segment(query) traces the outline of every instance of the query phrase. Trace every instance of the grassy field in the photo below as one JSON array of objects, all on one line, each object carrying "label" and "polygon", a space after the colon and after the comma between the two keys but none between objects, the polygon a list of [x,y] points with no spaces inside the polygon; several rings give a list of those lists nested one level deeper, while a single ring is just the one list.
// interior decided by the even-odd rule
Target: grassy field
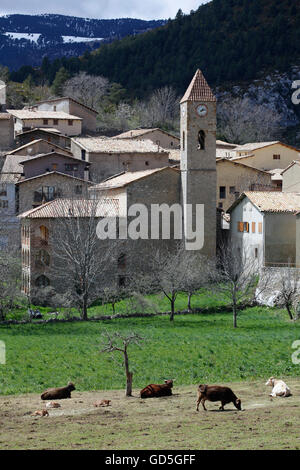
[{"label": "grassy field", "polygon": [[[50,410],[49,417],[40,418],[32,417],[32,412],[45,406],[37,394],[33,394],[10,397],[0,397],[0,420],[1,424],[0,449],[72,449],[141,450],[166,449],[170,450],[233,449],[300,449],[299,422],[300,390],[299,380],[288,378],[288,383],[294,395],[288,398],[277,398],[272,400],[268,397],[269,389],[262,380],[240,383],[228,384],[241,399],[243,411],[237,411],[232,404],[227,405],[224,412],[218,411],[219,403],[206,403],[208,411],[196,411],[196,386],[181,387],[175,386],[171,397],[143,400],[138,398],[138,390],[134,390],[134,398],[125,398],[124,391],[72,392],[72,399],[60,401],[61,408]],[[112,400],[110,408],[94,408],[93,404],[96,400],[105,398]]]},{"label": "grassy field", "polygon": [[7,357],[7,365],[0,365],[0,395],[31,393],[39,393],[48,387],[65,385],[69,380],[74,381],[78,391],[109,390],[124,388],[124,374],[121,357],[117,352],[113,359],[110,355],[100,353],[100,337],[103,330],[125,332],[134,331],[146,338],[141,348],[131,346],[129,352],[131,369],[134,373],[133,382],[134,387],[141,388],[150,382],[158,383],[167,378],[175,378],[177,386],[196,384],[200,382],[215,383],[262,379],[267,379],[270,375],[292,377],[300,376],[299,365],[293,365],[291,358],[293,341],[300,339],[300,322],[290,322],[284,312],[256,307],[240,312],[237,330],[232,329],[232,315],[228,313],[183,315],[175,317],[174,325],[169,321],[168,316],[116,319],[112,321],[36,324],[0,326],[0,339],[6,343]]}]

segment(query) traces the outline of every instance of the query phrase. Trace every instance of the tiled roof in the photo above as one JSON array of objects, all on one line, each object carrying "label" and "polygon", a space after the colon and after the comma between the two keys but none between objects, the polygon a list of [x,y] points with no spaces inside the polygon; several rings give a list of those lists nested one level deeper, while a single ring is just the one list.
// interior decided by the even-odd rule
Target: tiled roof
[{"label": "tiled roof", "polygon": [[73,120],[83,120],[77,116],[71,115],[67,113],[64,112],[46,111],[37,110],[33,111],[24,109],[22,110],[8,110],[11,114],[17,118],[22,120],[27,119],[50,119]]},{"label": "tiled roof", "polygon": [[246,197],[262,212],[285,213],[295,213],[300,210],[300,193],[286,193],[275,191],[264,192],[262,191],[256,191],[250,192],[244,192],[233,204],[227,211],[230,212],[237,206],[240,201]]},{"label": "tiled roof", "polygon": [[30,181],[34,179],[44,178],[44,177],[55,174],[56,175],[62,176],[64,177],[73,179],[78,180],[82,182],[84,182],[88,184],[95,184],[91,182],[68,174],[56,171],[50,171],[52,172],[47,172],[36,176],[20,180],[17,184],[21,184],[25,182]]},{"label": "tiled roof", "polygon": [[61,156],[67,159],[70,159],[74,161],[82,163],[87,166],[91,165],[90,164],[90,162],[87,162],[75,157],[72,155],[54,151],[55,152],[50,152],[46,153],[38,154],[28,158],[28,154],[26,158],[26,159],[22,161],[22,164],[26,163],[30,161],[42,158],[48,157],[52,157],[55,155]]},{"label": "tiled roof", "polygon": [[94,109],[82,103],[71,97],[62,97],[60,98],[55,98],[47,100],[40,101],[35,104],[37,105],[45,103],[54,102],[60,101],[69,100],[70,100],[83,107],[86,108],[96,114],[98,114],[98,112]]},{"label": "tiled roof", "polygon": [[216,102],[216,99],[212,91],[202,73],[198,68],[195,74],[181,101],[181,103],[188,101]]},{"label": "tiled roof", "polygon": [[[48,144],[50,147],[54,147],[60,150],[60,152],[64,153],[71,154],[70,150],[66,149],[55,144],[51,142],[49,142],[43,139],[36,139],[32,141],[9,152],[9,153],[7,154],[12,155],[24,149],[24,151],[31,148],[33,146],[40,142],[44,142]],[[28,154],[28,150],[26,153]]]},{"label": "tiled roof", "polygon": [[22,133],[18,134],[18,136],[23,136],[21,135],[32,133],[38,131],[39,131],[52,134],[60,134],[65,138],[69,138],[68,136],[62,135],[60,131],[58,129],[54,128],[47,127],[47,128],[40,127],[36,127],[36,128],[31,129],[27,131],[23,131]]},{"label": "tiled roof", "polygon": [[110,178],[97,185],[93,186],[93,190],[104,190],[113,189],[126,186],[136,181],[147,177],[155,173],[163,171],[167,169],[171,171],[177,171],[170,167],[162,167],[164,168],[159,168],[147,170],[132,172],[125,172],[119,175]]},{"label": "tiled roof", "polygon": [[32,219],[39,218],[54,218],[89,217],[117,217],[119,213],[119,201],[115,199],[89,200],[83,199],[76,200],[67,199],[58,199],[46,203],[38,207],[25,212],[19,215],[20,218],[28,218]]},{"label": "tiled roof", "polygon": [[7,155],[2,168],[1,173],[1,180],[5,173],[6,174],[17,174],[19,175],[23,173],[23,168],[21,164],[24,160],[28,159],[28,155],[24,156],[20,155]]},{"label": "tiled roof", "polygon": [[293,166],[296,165],[300,165],[300,160],[296,160],[292,161],[285,169],[282,170],[281,168],[281,174],[285,173],[288,170]]},{"label": "tiled roof", "polygon": [[11,114],[7,113],[0,113],[0,120],[9,120],[11,118]]},{"label": "tiled roof", "polygon": [[276,144],[280,143],[280,141],[273,141],[269,142],[264,142],[252,143],[248,143],[241,145],[238,146],[233,150],[238,152],[243,151],[247,151],[251,152],[251,151],[266,147]]},{"label": "tiled roof", "polygon": [[239,161],[234,160],[226,158],[219,158],[217,157],[216,163],[226,162],[227,163],[237,167],[241,167],[249,169],[249,171],[252,171],[260,173],[269,174],[270,172],[257,168],[244,164]]},{"label": "tiled roof", "polygon": [[268,173],[271,174],[271,180],[278,181],[283,180],[282,175],[283,170],[281,169],[271,169],[273,170],[268,170]]},{"label": "tiled roof", "polygon": [[141,140],[119,139],[106,139],[94,137],[79,137],[71,139],[78,144],[86,150],[91,153],[159,153],[168,153],[168,152],[152,142],[151,140]]},{"label": "tiled roof", "polygon": [[170,134],[163,130],[159,128],[153,128],[149,129],[138,129],[130,130],[126,132],[120,134],[111,138],[116,139],[124,139],[137,137],[156,131],[162,132],[164,134],[168,135],[173,138],[179,140],[179,138]]}]

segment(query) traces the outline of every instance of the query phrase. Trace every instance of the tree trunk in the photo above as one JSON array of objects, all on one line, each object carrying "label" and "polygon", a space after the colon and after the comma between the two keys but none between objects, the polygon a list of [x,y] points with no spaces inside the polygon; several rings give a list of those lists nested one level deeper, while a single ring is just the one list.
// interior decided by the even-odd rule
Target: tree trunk
[{"label": "tree trunk", "polygon": [[129,371],[129,363],[127,351],[127,349],[125,346],[124,353],[124,361],[126,376],[126,395],[127,397],[131,397],[132,395],[132,389],[133,373]]},{"label": "tree trunk", "polygon": [[173,297],[171,300],[171,310],[170,321],[174,321],[175,309],[175,301]]},{"label": "tree trunk", "polygon": [[87,304],[87,298],[85,297],[83,298],[82,313],[82,320],[86,321],[88,319]]},{"label": "tree trunk", "polygon": [[233,306],[233,327],[236,328],[237,328],[237,308],[235,304]]},{"label": "tree trunk", "polygon": [[192,293],[188,293],[188,311],[191,312],[192,310],[191,303]]},{"label": "tree trunk", "polygon": [[288,313],[291,320],[295,319],[293,317],[292,311],[291,313],[290,305],[288,304],[286,304],[286,309]]}]

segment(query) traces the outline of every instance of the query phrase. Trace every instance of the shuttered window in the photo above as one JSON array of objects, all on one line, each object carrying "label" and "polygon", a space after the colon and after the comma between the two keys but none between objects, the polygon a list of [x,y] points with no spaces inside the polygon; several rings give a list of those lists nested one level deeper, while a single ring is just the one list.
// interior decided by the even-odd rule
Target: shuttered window
[{"label": "shuttered window", "polygon": [[256,231],[256,223],[254,222],[252,222],[252,233],[255,233]]}]

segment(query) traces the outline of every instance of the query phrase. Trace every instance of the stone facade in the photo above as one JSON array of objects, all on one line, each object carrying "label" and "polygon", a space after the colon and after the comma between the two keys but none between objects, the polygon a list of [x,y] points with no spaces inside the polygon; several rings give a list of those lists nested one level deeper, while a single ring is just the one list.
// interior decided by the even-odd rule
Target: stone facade
[{"label": "stone facade", "polygon": [[0,113],[0,151],[7,150],[13,147],[14,141],[14,124],[13,119],[11,115],[7,113]]},{"label": "stone facade", "polygon": [[70,148],[70,137],[60,134],[59,132],[47,131],[47,129],[33,129],[28,131],[21,133],[16,136],[16,145],[19,147],[29,143],[33,141],[41,139],[58,146],[61,148]]}]

